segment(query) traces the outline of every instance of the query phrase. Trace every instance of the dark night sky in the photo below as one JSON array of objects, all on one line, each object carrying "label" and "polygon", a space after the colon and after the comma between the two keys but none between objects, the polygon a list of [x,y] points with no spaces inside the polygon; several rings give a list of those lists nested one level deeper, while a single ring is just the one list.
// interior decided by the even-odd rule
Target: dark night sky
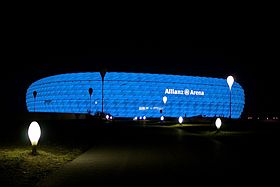
[{"label": "dark night sky", "polygon": [[[255,36],[232,35],[228,36],[205,37],[198,36],[185,40],[124,40],[101,38],[95,40],[86,38],[69,36],[37,36],[27,35],[30,37],[16,37],[6,44],[5,54],[2,61],[7,62],[2,64],[1,71],[1,81],[2,87],[1,94],[8,113],[15,112],[19,113],[26,112],[26,108],[24,99],[26,90],[30,84],[38,79],[48,76],[62,73],[75,72],[84,72],[99,71],[103,66],[109,71],[132,72],[161,73],[200,76],[205,76],[221,78],[225,78],[229,75],[233,75],[238,83],[244,88],[246,97],[244,114],[271,113],[275,113],[279,114],[278,81],[276,78],[279,72],[277,65],[279,61],[278,50],[268,38],[255,40]],[[7,65],[5,68],[3,64]]]}]

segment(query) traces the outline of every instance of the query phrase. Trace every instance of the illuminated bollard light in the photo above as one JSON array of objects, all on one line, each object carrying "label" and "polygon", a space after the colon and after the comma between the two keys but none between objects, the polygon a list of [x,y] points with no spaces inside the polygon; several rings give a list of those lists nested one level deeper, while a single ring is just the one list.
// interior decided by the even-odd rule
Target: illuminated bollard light
[{"label": "illuminated bollard light", "polygon": [[178,121],[180,124],[181,126],[183,122],[183,118],[180,116],[178,119]]},{"label": "illuminated bollard light", "polygon": [[217,129],[216,133],[219,132],[220,128],[222,124],[221,119],[219,118],[217,118],[215,122],[216,127]]},{"label": "illuminated bollard light", "polygon": [[32,155],[36,155],[37,151],[38,150],[36,150],[39,139],[41,135],[41,130],[39,124],[35,121],[33,121],[30,125],[28,129],[28,134],[32,147]]}]

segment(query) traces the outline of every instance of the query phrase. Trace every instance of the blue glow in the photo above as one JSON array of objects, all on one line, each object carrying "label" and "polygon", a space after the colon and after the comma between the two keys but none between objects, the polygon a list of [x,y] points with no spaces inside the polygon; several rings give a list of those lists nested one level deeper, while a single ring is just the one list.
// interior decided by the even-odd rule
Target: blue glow
[{"label": "blue glow", "polygon": [[[194,116],[215,117],[229,117],[230,111],[230,90],[226,79],[191,76],[168,75],[162,74],[127,73],[111,72],[107,72],[104,79],[104,112],[108,113],[116,117],[127,117],[131,118],[143,116],[155,118],[159,118],[163,115],[169,117],[176,117],[181,116],[190,117]],[[27,109],[32,112],[49,112],[72,113],[84,114],[87,113],[94,113],[102,110],[102,80],[99,72],[91,73],[77,73],[57,75],[41,79],[31,84],[27,91],[26,97]],[[243,110],[245,102],[244,91],[238,83],[234,81],[231,91],[231,118],[239,118]],[[89,88],[94,89],[90,98]],[[37,93],[36,98],[32,95],[35,90]],[[164,95],[167,99],[165,104],[163,100]]]}]

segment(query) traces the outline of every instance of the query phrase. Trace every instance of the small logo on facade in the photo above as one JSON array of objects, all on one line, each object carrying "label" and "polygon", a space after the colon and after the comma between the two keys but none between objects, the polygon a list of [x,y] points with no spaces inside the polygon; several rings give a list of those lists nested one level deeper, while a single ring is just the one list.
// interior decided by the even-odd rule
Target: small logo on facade
[{"label": "small logo on facade", "polygon": [[185,89],[184,92],[185,95],[189,95],[189,89]]}]

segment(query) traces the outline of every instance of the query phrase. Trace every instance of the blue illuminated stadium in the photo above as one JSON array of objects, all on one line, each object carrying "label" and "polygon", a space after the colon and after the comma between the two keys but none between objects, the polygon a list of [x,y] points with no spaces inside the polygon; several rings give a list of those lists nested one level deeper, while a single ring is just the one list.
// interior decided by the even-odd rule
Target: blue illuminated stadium
[{"label": "blue illuminated stadium", "polygon": [[[240,85],[235,81],[230,92],[226,79],[191,76],[186,76],[159,74],[133,73],[107,72],[104,81],[104,104],[103,106],[104,112],[109,113],[115,117],[127,117],[131,118],[143,116],[157,118],[161,116],[176,117],[182,116],[189,117],[197,116],[212,117],[230,117],[230,94],[231,96],[231,118],[240,118],[242,112],[245,104],[244,91]],[[48,112],[67,113],[84,114],[88,113],[92,114],[102,111],[102,79],[99,72],[75,73],[57,75],[44,78],[37,81],[31,84],[27,91],[26,97],[27,109],[31,112]],[[168,97],[166,103],[162,102],[164,96]],[[92,88],[92,95],[89,94],[89,88]],[[32,96],[35,90],[37,93],[36,97]]]}]

